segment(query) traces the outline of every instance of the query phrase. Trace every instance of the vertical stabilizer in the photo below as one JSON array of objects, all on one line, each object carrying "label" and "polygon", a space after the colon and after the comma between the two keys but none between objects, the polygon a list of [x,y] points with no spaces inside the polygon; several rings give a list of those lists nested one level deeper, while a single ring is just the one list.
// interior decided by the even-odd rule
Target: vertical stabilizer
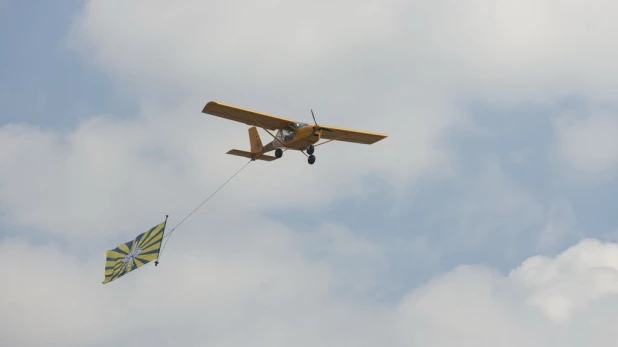
[{"label": "vertical stabilizer", "polygon": [[252,153],[258,153],[262,152],[263,145],[257,129],[256,127],[253,127],[248,130],[249,134],[250,144]]}]

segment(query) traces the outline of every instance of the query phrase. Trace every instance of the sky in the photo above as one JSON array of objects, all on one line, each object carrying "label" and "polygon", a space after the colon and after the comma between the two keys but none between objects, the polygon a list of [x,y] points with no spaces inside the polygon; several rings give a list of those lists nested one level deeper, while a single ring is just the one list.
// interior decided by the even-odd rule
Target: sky
[{"label": "sky", "polygon": [[[618,189],[618,73],[614,66],[618,53],[612,34],[618,27],[612,16],[618,5],[605,0],[437,1],[230,1],[65,1],[61,2],[0,0],[0,264],[0,346],[97,346],[137,344],[155,346],[380,346],[613,346],[618,335],[612,324],[618,316],[618,215],[615,206]],[[310,166],[302,154],[289,151],[277,162],[253,162],[178,228],[164,248],[159,265],[149,264],[114,282],[103,285],[105,252],[162,222],[169,215],[167,233],[247,162],[224,153],[233,148],[248,149],[247,126],[200,113],[204,105],[213,100],[310,123],[312,109],[320,124],[386,133],[389,137],[370,146],[340,142],[316,147],[316,163]]]}]

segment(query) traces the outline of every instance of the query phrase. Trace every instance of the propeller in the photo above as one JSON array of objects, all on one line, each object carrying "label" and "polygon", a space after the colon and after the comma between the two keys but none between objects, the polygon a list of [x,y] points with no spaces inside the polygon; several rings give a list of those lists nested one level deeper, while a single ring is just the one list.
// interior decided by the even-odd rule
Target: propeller
[{"label": "propeller", "polygon": [[333,130],[326,128],[320,127],[317,122],[314,115],[313,111],[311,108],[311,113],[315,124],[313,128],[313,133],[314,133],[319,130],[325,130],[323,131],[333,132]]}]

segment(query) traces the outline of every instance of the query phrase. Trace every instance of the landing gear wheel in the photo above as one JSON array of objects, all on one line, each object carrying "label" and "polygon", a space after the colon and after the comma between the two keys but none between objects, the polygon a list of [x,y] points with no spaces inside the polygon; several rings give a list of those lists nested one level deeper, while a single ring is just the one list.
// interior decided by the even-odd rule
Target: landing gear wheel
[{"label": "landing gear wheel", "polygon": [[314,153],[314,148],[313,144],[309,144],[307,148],[307,152],[310,156],[311,155]]},{"label": "landing gear wheel", "polygon": [[316,159],[317,158],[313,155],[310,155],[308,158],[308,163],[310,164],[314,164],[314,163]]},{"label": "landing gear wheel", "polygon": [[275,151],[275,154],[276,158],[281,158],[283,154],[283,150],[281,148],[277,148]]}]

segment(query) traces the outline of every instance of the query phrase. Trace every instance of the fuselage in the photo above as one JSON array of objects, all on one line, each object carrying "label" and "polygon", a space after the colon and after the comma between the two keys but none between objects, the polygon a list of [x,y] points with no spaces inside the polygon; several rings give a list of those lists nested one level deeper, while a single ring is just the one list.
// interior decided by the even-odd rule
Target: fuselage
[{"label": "fuselage", "polygon": [[285,148],[299,150],[305,150],[311,144],[317,143],[320,139],[322,130],[318,130],[314,131],[314,124],[309,124],[297,122],[278,131],[274,140],[263,146],[262,153],[272,151],[278,148]]}]

